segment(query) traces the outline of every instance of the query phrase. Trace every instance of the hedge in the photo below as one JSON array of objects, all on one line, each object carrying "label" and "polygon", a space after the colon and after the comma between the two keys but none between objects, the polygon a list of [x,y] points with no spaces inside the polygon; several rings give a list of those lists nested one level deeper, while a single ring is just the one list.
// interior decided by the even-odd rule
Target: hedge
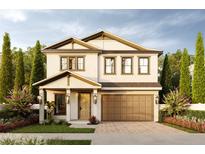
[{"label": "hedge", "polygon": [[0,132],[8,132],[13,129],[20,128],[18,127],[23,127],[29,125],[38,123],[39,119],[38,116],[33,116],[26,119],[18,120],[17,120],[13,122],[1,123],[0,124]]},{"label": "hedge", "polygon": [[188,110],[184,113],[184,117],[185,116],[190,119],[193,119],[194,116],[197,120],[201,119],[199,120],[205,120],[205,111],[195,110]]}]

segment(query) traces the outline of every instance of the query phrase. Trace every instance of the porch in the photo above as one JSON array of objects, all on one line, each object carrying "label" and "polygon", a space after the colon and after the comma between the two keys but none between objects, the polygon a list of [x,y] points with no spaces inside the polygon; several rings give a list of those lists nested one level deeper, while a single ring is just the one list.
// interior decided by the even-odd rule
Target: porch
[{"label": "porch", "polygon": [[92,115],[98,117],[98,108],[99,110],[98,104],[99,106],[98,99],[98,93],[97,89],[76,90],[69,89],[59,90],[40,89],[39,92],[41,100],[39,111],[39,121],[40,123],[44,123],[45,119],[44,120],[45,105],[47,101],[56,103],[55,104],[54,115],[54,120],[65,120],[72,123],[77,121],[81,123],[87,123],[89,119]]},{"label": "porch", "polygon": [[54,120],[66,120],[67,122],[71,122],[78,121],[85,122],[87,123],[89,119],[92,115],[100,118],[100,103],[100,99],[98,91],[101,87],[102,86],[98,83],[94,81],[88,79],[76,74],[72,73],[68,71],[65,71],[55,76],[45,79],[34,84],[32,85],[37,86],[39,86],[39,97],[38,95],[39,103],[39,121],[41,124],[45,122],[44,115],[46,102],[54,102],[55,106],[54,113]]}]

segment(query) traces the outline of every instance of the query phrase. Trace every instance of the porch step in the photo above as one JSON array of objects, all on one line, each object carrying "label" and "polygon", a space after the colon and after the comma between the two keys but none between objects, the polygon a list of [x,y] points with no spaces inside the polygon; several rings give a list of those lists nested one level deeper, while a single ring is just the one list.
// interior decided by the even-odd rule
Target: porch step
[{"label": "porch step", "polygon": [[97,125],[88,125],[89,121],[72,121],[68,122],[71,123],[70,127],[73,128],[96,128]]},{"label": "porch step", "polygon": [[69,123],[74,124],[82,124],[86,125],[90,122],[86,120],[75,120],[73,121],[69,121]]}]

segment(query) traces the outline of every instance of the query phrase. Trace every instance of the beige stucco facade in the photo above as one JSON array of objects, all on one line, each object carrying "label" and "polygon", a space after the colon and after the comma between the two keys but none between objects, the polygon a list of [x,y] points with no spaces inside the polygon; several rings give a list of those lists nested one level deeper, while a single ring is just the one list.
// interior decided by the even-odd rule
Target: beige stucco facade
[{"label": "beige stucco facade", "polygon": [[[147,85],[146,83],[158,83],[158,59],[159,53],[157,50],[145,48],[139,45],[122,39],[108,33],[109,37],[103,36],[107,34],[105,32],[101,37],[91,38],[79,40],[75,39],[70,39],[50,46],[43,50],[47,58],[47,79],[38,82],[33,86],[39,86],[40,94],[42,97],[46,94],[47,101],[55,101],[55,94],[64,94],[66,98],[66,115],[55,115],[55,119],[63,119],[69,121],[79,120],[79,111],[81,107],[79,104],[79,95],[84,92],[89,93],[90,95],[90,115],[94,115],[98,120],[102,121],[102,95],[107,94],[120,94],[153,95],[153,109],[154,111],[153,120],[158,122],[158,113],[159,109],[158,100],[158,93],[161,88],[160,86],[141,86],[137,87],[133,86],[113,87],[104,87],[102,83],[136,83],[143,83],[143,85]],[[60,70],[61,61],[61,57],[75,57],[77,56],[84,57],[84,71],[74,71],[68,70],[68,72]],[[104,71],[105,69],[104,57],[115,57],[115,74],[106,75]],[[122,66],[122,57],[132,57],[132,74],[127,75],[121,74]],[[139,66],[138,62],[140,57],[149,57],[149,74],[139,74]],[[41,115],[40,123],[43,120]]]}]

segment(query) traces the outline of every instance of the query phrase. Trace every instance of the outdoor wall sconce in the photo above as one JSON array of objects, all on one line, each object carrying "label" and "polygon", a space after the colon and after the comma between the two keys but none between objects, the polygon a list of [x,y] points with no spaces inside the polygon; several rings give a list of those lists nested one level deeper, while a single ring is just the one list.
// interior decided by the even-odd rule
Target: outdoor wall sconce
[{"label": "outdoor wall sconce", "polygon": [[93,94],[93,98],[94,104],[97,104],[97,94]]},{"label": "outdoor wall sconce", "polygon": [[42,104],[42,97],[40,96],[37,97],[39,104]]},{"label": "outdoor wall sconce", "polygon": [[155,97],[155,104],[160,104],[158,102],[159,98],[157,94]]}]

